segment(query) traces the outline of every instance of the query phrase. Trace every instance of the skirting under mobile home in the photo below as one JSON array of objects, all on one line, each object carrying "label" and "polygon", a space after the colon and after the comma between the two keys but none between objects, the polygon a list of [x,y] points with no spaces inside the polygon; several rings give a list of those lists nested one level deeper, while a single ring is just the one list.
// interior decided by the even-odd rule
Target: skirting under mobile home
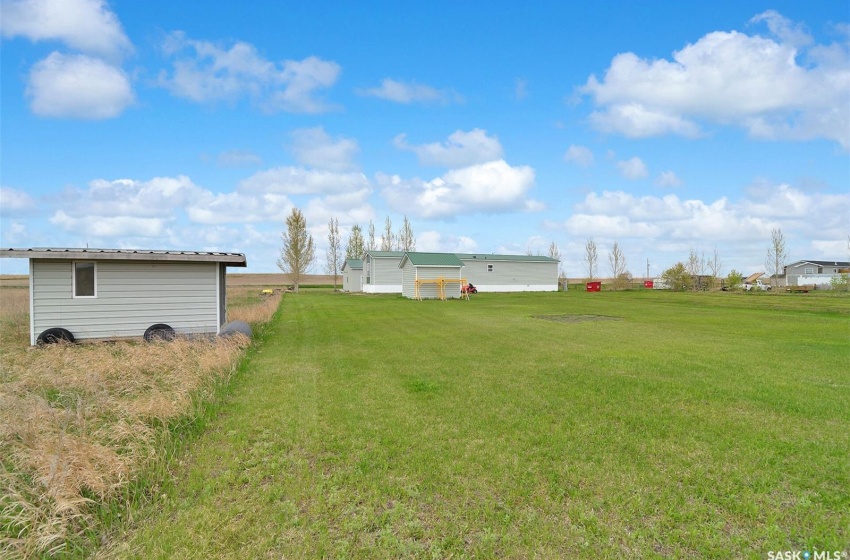
[{"label": "skirting under mobile home", "polygon": [[77,340],[115,339],[141,337],[153,326],[176,334],[199,335],[215,335],[226,321],[226,266],[246,267],[245,255],[239,253],[82,249],[0,249],[0,257],[29,259],[30,314],[30,343],[35,344],[40,334],[51,329],[66,329]]}]

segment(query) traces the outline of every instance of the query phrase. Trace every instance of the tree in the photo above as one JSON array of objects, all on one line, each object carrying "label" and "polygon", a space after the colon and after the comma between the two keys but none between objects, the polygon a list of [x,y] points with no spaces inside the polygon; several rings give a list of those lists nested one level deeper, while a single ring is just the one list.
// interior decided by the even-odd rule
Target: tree
[{"label": "tree", "polygon": [[375,228],[374,223],[370,219],[368,230],[368,239],[367,250],[374,250],[377,248],[376,243],[375,232]]},{"label": "tree", "polygon": [[349,236],[346,248],[345,259],[361,259],[365,251],[365,243],[363,238],[362,231],[359,225],[354,225]]},{"label": "tree", "polygon": [[771,278],[771,285],[776,293],[779,275],[783,272],[787,260],[786,243],[783,235],[781,229],[776,228],[771,230],[771,243],[768,249],[766,259],[766,268]]},{"label": "tree", "polygon": [[685,291],[691,288],[692,278],[686,266],[681,262],[677,262],[677,263],[662,273],[662,277],[668,288],[674,291]]},{"label": "tree", "polygon": [[624,288],[627,282],[626,265],[626,259],[623,252],[616,240],[608,256],[608,259],[613,281],[613,286],[615,290]]},{"label": "tree", "polygon": [[720,276],[722,272],[722,262],[720,261],[719,252],[715,246],[712,257],[707,263],[708,268],[711,273],[711,289],[716,289],[718,282]]},{"label": "tree", "polygon": [[732,268],[727,278],[726,285],[729,290],[736,290],[740,288],[743,282],[744,278],[743,274]]},{"label": "tree", "polygon": [[402,227],[397,237],[398,243],[398,249],[401,251],[415,251],[415,239],[411,225],[406,215],[405,214]]},{"label": "tree", "polygon": [[694,249],[691,249],[689,255],[688,261],[685,264],[686,269],[691,279],[690,286],[693,291],[699,291],[701,288],[701,278],[705,269],[704,258],[699,255]]},{"label": "tree", "polygon": [[589,281],[593,281],[597,270],[598,258],[597,247],[594,240],[591,238],[586,241],[584,262],[587,266],[588,275],[587,276]]},{"label": "tree", "polygon": [[386,215],[385,223],[385,227],[384,231],[381,236],[381,251],[393,251],[393,246],[394,236],[392,232],[392,223],[390,217]]},{"label": "tree", "polygon": [[326,256],[327,259],[326,270],[328,274],[332,274],[334,279],[334,291],[337,291],[337,278],[338,272],[341,266],[341,259],[342,255],[341,248],[341,241],[338,223],[338,219],[332,218],[329,222],[329,227],[328,240],[329,244]]},{"label": "tree", "polygon": [[308,272],[315,260],[315,250],[312,236],[308,233],[306,220],[302,212],[297,208],[293,208],[291,213],[286,220],[286,230],[282,232],[282,246],[277,265],[283,272],[289,275],[296,293],[299,289],[300,277]]}]

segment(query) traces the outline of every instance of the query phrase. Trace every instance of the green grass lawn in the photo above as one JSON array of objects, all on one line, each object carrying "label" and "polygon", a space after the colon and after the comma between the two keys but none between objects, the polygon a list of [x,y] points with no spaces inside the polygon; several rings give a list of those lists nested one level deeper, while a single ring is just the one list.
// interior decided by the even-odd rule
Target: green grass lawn
[{"label": "green grass lawn", "polygon": [[850,539],[850,298],[797,295],[681,294],[658,292],[515,294],[480,294],[471,301],[411,301],[396,297],[348,295],[306,291],[285,296],[280,313],[242,369],[229,401],[176,467],[174,483],[118,537],[114,556],[218,558],[577,557],[766,557],[770,550],[849,550]]}]

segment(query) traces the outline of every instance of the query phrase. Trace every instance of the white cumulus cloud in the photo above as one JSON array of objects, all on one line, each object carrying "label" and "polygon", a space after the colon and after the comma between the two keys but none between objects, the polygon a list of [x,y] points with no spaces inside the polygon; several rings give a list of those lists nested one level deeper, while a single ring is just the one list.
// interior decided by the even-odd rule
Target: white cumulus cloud
[{"label": "white cumulus cloud", "polygon": [[25,213],[35,208],[36,204],[35,200],[26,192],[8,187],[0,187],[0,214],[7,216],[15,215]]},{"label": "white cumulus cloud", "polygon": [[256,173],[239,183],[238,190],[246,192],[277,193],[291,195],[313,194],[317,195],[350,192],[370,187],[370,182],[362,172],[339,172],[290,166],[280,166]]},{"label": "white cumulus cloud", "polygon": [[321,127],[299,129],[292,132],[292,142],[291,149],[299,163],[319,169],[333,171],[350,171],[357,168],[354,159],[359,150],[357,142],[351,139],[341,137],[333,138]]},{"label": "white cumulus cloud", "polygon": [[252,44],[240,41],[227,48],[205,41],[188,39],[184,33],[178,31],[169,35],[163,45],[163,52],[173,59],[173,70],[160,72],[159,83],[177,96],[201,103],[224,101],[234,102],[243,97],[249,97],[265,110],[299,113],[320,113],[337,108],[319,97],[320,92],[335,85],[342,68],[336,63],[311,56],[300,61],[286,60],[278,64],[263,58]]},{"label": "white cumulus cloud", "polygon": [[591,150],[586,147],[578,145],[570,145],[564,155],[564,160],[586,168],[594,164],[594,156]]},{"label": "white cumulus cloud", "polygon": [[133,50],[131,42],[125,34],[117,17],[104,0],[3,0],[0,4],[0,30],[4,37],[11,38],[21,36],[33,41],[53,40],[62,42],[71,48],[85,53],[115,59]]},{"label": "white cumulus cloud", "polygon": [[601,79],[591,75],[580,91],[593,97],[597,109],[590,116],[591,123],[601,130],[633,137],[641,137],[674,134],[691,137],[701,134],[703,126],[709,123],[744,127],[752,136],[767,139],[795,139],[828,138],[850,150],[850,106],[847,102],[847,92],[850,88],[850,48],[847,44],[815,45],[802,27],[773,11],[755,16],[753,23],[766,22],[771,36],[749,35],[736,31],[714,31],[673,53],[672,59],[646,59],[630,52],[616,55]]},{"label": "white cumulus cloud", "polygon": [[134,96],[128,76],[119,68],[109,64],[100,59],[82,55],[69,55],[53,52],[45,59],[35,64],[30,71],[26,93],[30,101],[31,110],[37,115],[47,117],[64,117],[88,119],[103,119],[115,117],[134,102]]},{"label": "white cumulus cloud", "polygon": [[513,212],[518,211],[535,211],[541,208],[540,203],[527,198],[527,194],[534,185],[535,171],[529,166],[510,166],[503,159],[453,170],[430,181],[423,181],[419,179],[404,180],[398,176],[378,175],[383,195],[395,210],[427,218],[449,218],[461,214]]},{"label": "white cumulus cloud", "polygon": [[452,168],[473,165],[501,159],[503,155],[503,149],[498,139],[494,136],[488,136],[485,130],[476,128],[469,131],[457,130],[448,137],[447,141],[418,145],[409,145],[404,134],[398,135],[394,140],[394,144],[397,148],[415,153],[422,165],[444,166]]},{"label": "white cumulus cloud", "polygon": [[375,97],[403,104],[419,103],[430,104],[446,104],[452,102],[462,102],[464,98],[450,90],[442,90],[426,85],[413,82],[404,82],[387,78],[381,81],[380,87],[361,89],[357,91],[360,95]]},{"label": "white cumulus cloud", "polygon": [[661,187],[669,188],[681,186],[683,184],[680,178],[672,171],[667,170],[660,173],[656,180],[656,184]]},{"label": "white cumulus cloud", "polygon": [[644,162],[639,157],[633,157],[628,160],[620,161],[616,164],[621,175],[625,178],[631,180],[637,180],[645,178],[649,175],[648,170]]}]

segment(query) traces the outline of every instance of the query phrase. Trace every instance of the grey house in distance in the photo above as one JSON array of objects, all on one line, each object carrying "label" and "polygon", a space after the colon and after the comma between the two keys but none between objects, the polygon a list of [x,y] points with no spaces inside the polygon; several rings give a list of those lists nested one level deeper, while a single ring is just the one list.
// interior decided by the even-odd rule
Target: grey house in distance
[{"label": "grey house in distance", "polygon": [[559,261],[548,256],[481,254],[457,254],[463,265],[463,276],[481,292],[509,292],[558,291],[558,269]]},{"label": "grey house in distance", "polygon": [[367,250],[363,257],[363,277],[362,292],[376,294],[385,293],[393,293],[398,294],[402,293],[402,272],[399,267],[401,260],[405,253],[401,251],[383,251]]},{"label": "grey house in distance", "polygon": [[807,285],[829,286],[832,278],[850,270],[850,262],[846,261],[835,261],[803,260],[790,264],[785,267],[785,277],[786,285],[790,286]]},{"label": "grey house in distance", "polygon": [[343,291],[350,292],[358,292],[362,291],[363,272],[363,263],[362,259],[346,259],[342,267],[343,287]]},{"label": "grey house in distance", "polygon": [[245,255],[240,253],[175,251],[40,248],[36,249],[0,249],[0,258],[29,258],[30,318],[30,344],[35,344],[40,334],[50,329],[66,329],[78,340],[116,339],[141,337],[154,325],[166,326],[176,334],[216,335],[226,321],[226,268],[247,266]]}]

